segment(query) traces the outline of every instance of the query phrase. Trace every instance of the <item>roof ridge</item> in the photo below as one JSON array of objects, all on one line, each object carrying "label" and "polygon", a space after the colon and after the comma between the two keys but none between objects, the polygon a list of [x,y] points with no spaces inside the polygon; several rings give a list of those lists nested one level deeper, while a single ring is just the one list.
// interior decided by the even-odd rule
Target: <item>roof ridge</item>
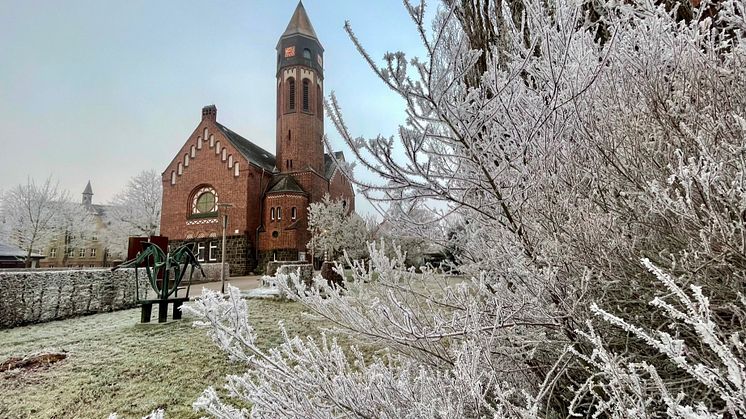
[{"label": "roof ridge", "polygon": [[242,136],[219,122],[214,122],[223,132],[225,136],[244,157],[251,162],[271,172],[276,163],[276,157],[271,153],[260,146]]}]

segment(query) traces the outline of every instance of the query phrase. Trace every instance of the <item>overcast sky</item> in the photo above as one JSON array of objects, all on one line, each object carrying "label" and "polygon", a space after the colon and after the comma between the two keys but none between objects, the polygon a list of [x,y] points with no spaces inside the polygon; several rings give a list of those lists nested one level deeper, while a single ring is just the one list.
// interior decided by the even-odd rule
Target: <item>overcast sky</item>
[{"label": "overcast sky", "polygon": [[[41,180],[50,174],[77,198],[90,178],[96,203],[106,203],[135,173],[152,168],[161,173],[200,121],[202,105],[217,104],[219,121],[274,154],[275,146],[275,47],[297,4],[297,0],[124,0],[0,0],[0,132],[3,138],[0,153],[0,189],[6,190],[30,177]],[[392,135],[403,118],[403,104],[373,75],[342,29],[347,19],[375,59],[391,50],[418,51],[419,40],[400,0],[306,0],[304,4],[325,50],[326,90],[337,92],[349,127],[360,136]],[[327,120],[326,130],[335,146],[341,147],[341,140]],[[371,207],[358,201],[359,212],[366,213]]]}]

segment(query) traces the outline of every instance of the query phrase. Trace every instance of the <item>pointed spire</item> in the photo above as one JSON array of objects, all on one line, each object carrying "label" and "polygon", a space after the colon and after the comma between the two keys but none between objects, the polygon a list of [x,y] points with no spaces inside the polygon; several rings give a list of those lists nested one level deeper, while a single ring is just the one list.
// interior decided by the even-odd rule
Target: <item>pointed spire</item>
[{"label": "pointed spire", "polygon": [[298,5],[285,31],[282,36],[282,38],[293,35],[300,34],[318,40],[317,36],[308,16],[301,0]]},{"label": "pointed spire", "polygon": [[87,206],[91,206],[92,204],[92,199],[93,193],[91,185],[90,180],[89,180],[84,190],[82,195],[83,195],[82,201],[83,205]]}]

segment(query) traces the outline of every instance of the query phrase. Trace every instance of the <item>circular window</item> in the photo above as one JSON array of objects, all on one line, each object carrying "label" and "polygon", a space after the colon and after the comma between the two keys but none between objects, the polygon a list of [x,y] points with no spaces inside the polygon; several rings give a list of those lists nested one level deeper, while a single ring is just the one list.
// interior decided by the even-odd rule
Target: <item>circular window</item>
[{"label": "circular window", "polygon": [[278,238],[279,236],[279,232],[277,231],[273,231],[272,233],[272,237],[274,238]]},{"label": "circular window", "polygon": [[216,192],[211,188],[203,188],[194,194],[192,209],[192,214],[207,214],[217,212],[217,204],[218,202]]}]

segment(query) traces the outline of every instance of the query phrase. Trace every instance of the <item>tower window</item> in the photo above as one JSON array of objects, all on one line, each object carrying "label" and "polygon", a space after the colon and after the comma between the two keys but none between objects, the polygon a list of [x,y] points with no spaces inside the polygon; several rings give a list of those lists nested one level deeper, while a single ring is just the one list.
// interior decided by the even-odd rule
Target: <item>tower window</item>
[{"label": "tower window", "polygon": [[323,113],[323,97],[320,84],[317,84],[317,107],[316,112],[318,117],[322,119]]},{"label": "tower window", "polygon": [[281,220],[282,218],[282,209],[281,207],[277,207],[277,220]]},{"label": "tower window", "polygon": [[288,141],[289,143],[292,139],[292,131],[290,130],[288,130]]},{"label": "tower window", "polygon": [[304,78],[303,83],[303,111],[307,111],[306,112],[310,110],[309,99],[309,93],[310,95],[309,88],[309,80]]},{"label": "tower window", "polygon": [[291,212],[291,218],[292,220],[296,220],[297,218],[297,209],[296,207],[292,207]]},{"label": "tower window", "polygon": [[295,94],[296,90],[295,85],[295,81],[292,77],[288,81],[288,96],[289,94],[288,100],[288,104],[290,112],[295,110]]},{"label": "tower window", "polygon": [[311,52],[308,48],[304,49],[303,54],[304,59],[309,60],[313,59],[312,58]]},{"label": "tower window", "polygon": [[273,221],[275,220],[275,208],[273,208],[275,207],[271,208],[270,213],[270,220]]}]

